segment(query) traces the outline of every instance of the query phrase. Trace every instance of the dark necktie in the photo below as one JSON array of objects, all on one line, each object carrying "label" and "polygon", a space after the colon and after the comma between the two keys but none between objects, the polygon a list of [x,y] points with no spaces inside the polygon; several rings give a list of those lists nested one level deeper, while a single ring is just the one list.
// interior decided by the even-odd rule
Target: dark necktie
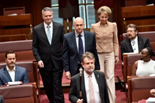
[{"label": "dark necktie", "polygon": [[81,34],[78,35],[79,39],[79,58],[81,62],[81,58],[83,53],[83,42],[81,38]]}]

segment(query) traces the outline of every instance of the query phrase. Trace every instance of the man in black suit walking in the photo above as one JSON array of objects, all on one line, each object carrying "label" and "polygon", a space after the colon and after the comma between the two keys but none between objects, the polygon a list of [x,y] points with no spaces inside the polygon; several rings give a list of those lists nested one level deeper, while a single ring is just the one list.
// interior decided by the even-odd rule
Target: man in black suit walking
[{"label": "man in black suit walking", "polygon": [[127,27],[127,36],[126,34],[127,38],[128,39],[123,40],[121,43],[121,57],[123,61],[123,53],[129,53],[130,52],[137,53],[141,52],[142,49],[148,47],[150,47],[149,39],[148,38],[140,37],[138,35],[138,29],[135,24],[129,24]]},{"label": "man in black suit walking", "polygon": [[76,17],[78,18],[75,18],[73,26],[74,26],[75,30],[75,31],[68,33],[64,35],[63,48],[63,55],[64,67],[66,74],[67,79],[70,79],[72,75],[73,76],[79,72],[79,68],[81,65],[81,58],[82,54],[88,51],[94,54],[96,62],[95,63],[95,69],[100,69],[100,67],[97,53],[96,46],[95,34],[91,32],[86,31],[82,30],[84,29],[84,23],[82,18],[80,17]]},{"label": "man in black suit walking", "polygon": [[[79,75],[81,74],[77,74],[71,78],[71,82],[69,96],[69,100],[73,103],[110,103],[107,89],[107,84],[105,78],[104,72],[94,71],[95,65],[94,66],[95,60],[93,53],[87,52],[82,55],[82,60],[81,64],[84,69],[83,73],[82,71],[82,76]],[[82,96],[78,95],[81,93],[79,92],[82,91]],[[81,91],[80,89],[80,84],[81,85]]]},{"label": "man in black suit walking", "polygon": [[42,17],[44,21],[44,22],[36,26],[33,31],[33,52],[34,56],[38,63],[39,70],[41,74],[43,81],[45,90],[47,95],[50,102],[51,103],[62,103],[64,102],[64,98],[62,90],[61,82],[62,80],[63,66],[62,51],[62,47],[64,31],[63,26],[60,24],[52,21],[53,19],[53,13],[52,8],[48,7],[45,7],[42,11]]}]

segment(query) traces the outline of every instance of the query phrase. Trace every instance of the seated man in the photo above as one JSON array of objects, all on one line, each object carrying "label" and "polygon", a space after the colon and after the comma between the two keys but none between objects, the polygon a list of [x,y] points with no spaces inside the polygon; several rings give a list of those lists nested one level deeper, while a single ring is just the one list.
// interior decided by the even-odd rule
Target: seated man
[{"label": "seated man", "polygon": [[154,53],[150,47],[148,47],[143,49],[142,48],[141,55],[141,60],[136,61],[133,66],[132,69],[132,75],[139,75],[137,76],[144,75],[148,75],[155,74],[155,61],[150,58],[155,55],[154,54]]},{"label": "seated man", "polygon": [[3,96],[0,95],[0,103],[5,103]]},{"label": "seated man", "polygon": [[[82,76],[79,75],[81,74],[76,74],[75,76],[71,77],[71,86],[69,94],[69,100],[73,103],[109,103],[109,98],[107,88],[107,86],[104,73],[103,72],[95,71],[94,72],[95,64],[95,59],[93,54],[89,52],[87,52],[82,55],[82,59],[81,64],[84,69],[83,73],[82,71]],[[82,96],[79,96],[79,92],[82,91]],[[81,85],[81,89],[80,91],[80,87]]]},{"label": "seated man", "polygon": [[150,47],[149,39],[148,38],[140,37],[138,35],[138,29],[135,24],[129,24],[127,27],[127,33],[126,37],[127,35],[127,39],[123,40],[121,43],[121,57],[123,61],[123,53],[127,53],[131,52],[135,53],[139,53],[143,48]]},{"label": "seated man", "polygon": [[6,63],[6,66],[4,68],[0,69],[0,85],[5,85],[9,82],[21,81],[23,83],[28,83],[29,81],[26,69],[22,67],[17,66],[15,65],[16,61],[16,54],[12,51],[8,51],[8,53],[7,51],[5,55],[6,61],[5,59]]}]

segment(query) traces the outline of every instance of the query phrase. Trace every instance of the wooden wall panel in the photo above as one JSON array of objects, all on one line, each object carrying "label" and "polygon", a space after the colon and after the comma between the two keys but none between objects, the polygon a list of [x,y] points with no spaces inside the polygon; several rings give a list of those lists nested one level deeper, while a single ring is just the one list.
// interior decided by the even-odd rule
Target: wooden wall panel
[{"label": "wooden wall panel", "polygon": [[0,14],[2,17],[3,13],[3,8],[18,7],[24,6],[25,8],[25,12],[27,13],[31,13],[32,15],[33,26],[35,26],[40,23],[42,22],[41,10],[45,7],[47,6],[50,7],[51,5],[51,0],[0,0]]}]

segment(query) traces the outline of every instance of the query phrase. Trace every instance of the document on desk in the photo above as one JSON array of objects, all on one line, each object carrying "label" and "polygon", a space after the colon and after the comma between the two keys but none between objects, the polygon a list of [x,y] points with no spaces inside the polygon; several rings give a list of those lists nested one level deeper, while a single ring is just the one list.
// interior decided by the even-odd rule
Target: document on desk
[{"label": "document on desk", "polygon": [[149,97],[146,101],[146,103],[155,103],[155,97]]},{"label": "document on desk", "polygon": [[8,82],[8,86],[17,85],[21,85],[23,83],[20,81],[16,81],[14,82]]}]

